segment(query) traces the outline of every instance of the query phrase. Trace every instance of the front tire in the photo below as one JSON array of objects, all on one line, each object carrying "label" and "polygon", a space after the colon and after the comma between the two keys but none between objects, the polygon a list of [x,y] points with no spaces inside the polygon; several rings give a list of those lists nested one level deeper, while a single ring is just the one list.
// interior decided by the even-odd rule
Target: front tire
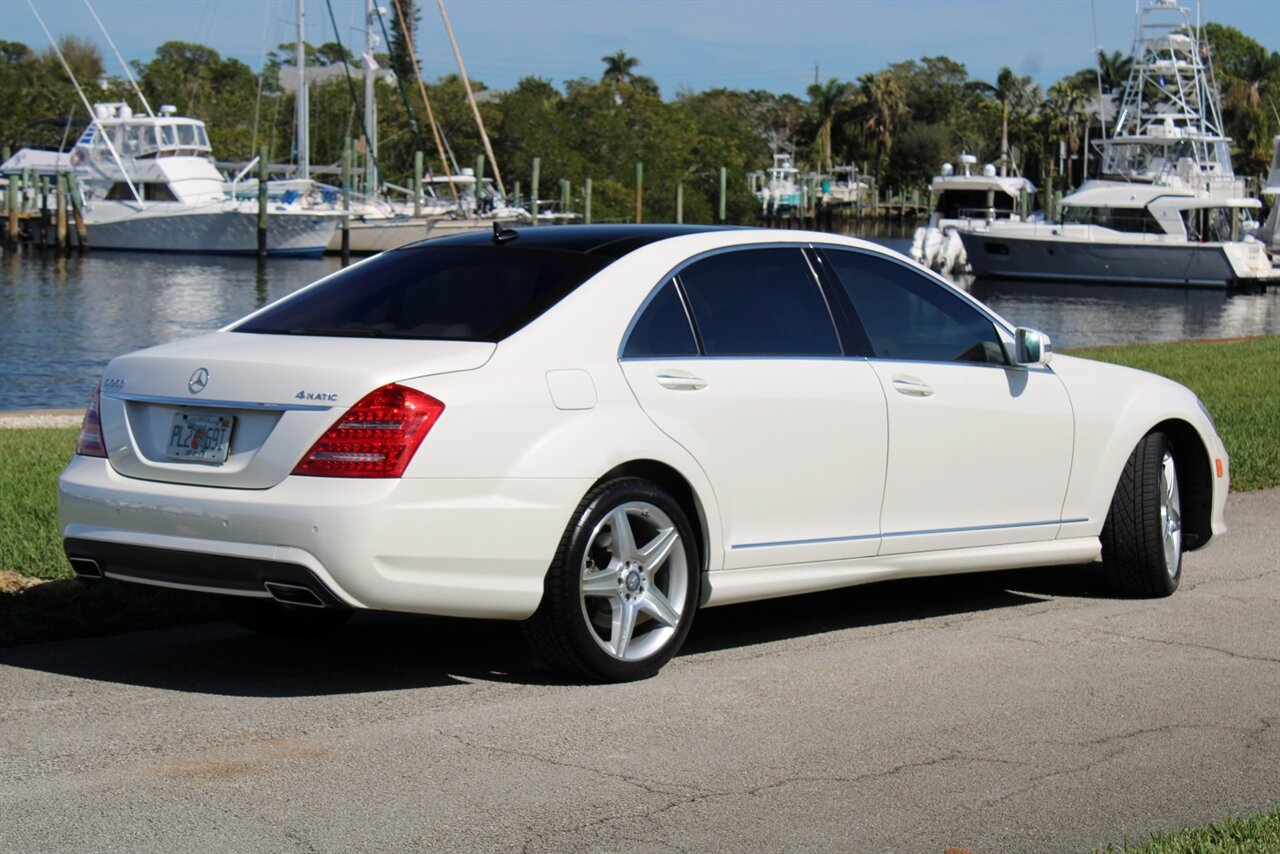
[{"label": "front tire", "polygon": [[1131,454],[1121,475],[1101,536],[1104,580],[1112,591],[1122,596],[1144,598],[1169,596],[1178,588],[1181,577],[1183,542],[1180,495],[1173,446],[1164,434],[1156,432],[1146,435]]},{"label": "front tire", "polygon": [[537,651],[557,669],[595,681],[622,682],[651,677],[674,656],[688,635],[700,595],[701,567],[691,525],[678,503],[656,484],[636,478],[623,478],[596,486],[581,502],[563,537],[547,576],[543,602],[526,627]]}]

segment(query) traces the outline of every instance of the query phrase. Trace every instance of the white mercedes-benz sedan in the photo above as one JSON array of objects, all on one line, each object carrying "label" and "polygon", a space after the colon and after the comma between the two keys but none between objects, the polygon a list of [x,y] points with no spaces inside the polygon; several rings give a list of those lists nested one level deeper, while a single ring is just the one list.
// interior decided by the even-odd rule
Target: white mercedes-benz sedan
[{"label": "white mercedes-benz sedan", "polygon": [[657,225],[545,227],[436,239],[385,253],[338,272],[214,333],[121,356],[108,364],[59,487],[59,523],[67,556],[79,575],[215,593],[240,624],[265,632],[308,633],[334,629],[357,608],[525,621],[536,649],[555,667],[593,680],[622,681],[653,675],[678,651],[699,608],[903,577],[1065,564],[1092,564],[1119,596],[1164,596],[1179,586],[1183,555],[1223,533],[1228,458],[1209,415],[1192,391],[1151,374],[1052,353],[1046,335],[1008,323],[925,269],[872,243],[822,233]]}]

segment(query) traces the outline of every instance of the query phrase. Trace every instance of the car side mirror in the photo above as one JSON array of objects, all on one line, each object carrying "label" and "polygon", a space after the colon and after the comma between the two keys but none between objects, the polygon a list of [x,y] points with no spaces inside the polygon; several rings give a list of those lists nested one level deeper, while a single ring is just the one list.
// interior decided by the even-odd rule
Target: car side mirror
[{"label": "car side mirror", "polygon": [[1013,361],[1015,365],[1027,367],[1037,367],[1047,365],[1052,357],[1052,348],[1049,336],[1042,332],[1024,327],[1018,327],[1015,331],[1015,352]]}]

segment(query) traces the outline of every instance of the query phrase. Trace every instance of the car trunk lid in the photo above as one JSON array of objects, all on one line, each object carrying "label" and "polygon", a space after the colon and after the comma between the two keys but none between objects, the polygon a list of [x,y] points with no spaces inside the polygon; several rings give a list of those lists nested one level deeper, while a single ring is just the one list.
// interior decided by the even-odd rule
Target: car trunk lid
[{"label": "car trunk lid", "polygon": [[121,356],[110,363],[104,373],[101,411],[103,434],[111,466],[124,476],[176,483],[255,489],[272,487],[288,475],[308,449],[342,413],[374,389],[393,382],[437,374],[473,370],[485,364],[497,346],[489,342],[372,339],[218,332]]}]

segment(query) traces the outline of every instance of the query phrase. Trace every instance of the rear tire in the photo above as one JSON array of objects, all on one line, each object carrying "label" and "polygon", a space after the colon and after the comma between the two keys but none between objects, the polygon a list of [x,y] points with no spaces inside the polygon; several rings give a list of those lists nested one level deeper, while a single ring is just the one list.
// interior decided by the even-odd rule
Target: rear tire
[{"label": "rear tire", "polygon": [[315,637],[335,633],[352,615],[352,610],[343,608],[313,608],[302,606],[286,605],[271,599],[230,596],[218,596],[219,604],[229,619],[246,629],[263,634],[280,637]]},{"label": "rear tire", "polygon": [[1144,437],[1131,454],[1120,477],[1101,535],[1104,580],[1112,592],[1125,597],[1148,598],[1169,596],[1178,588],[1181,578],[1183,541],[1180,497],[1173,448],[1165,434],[1155,432]]},{"label": "rear tire", "polygon": [[699,551],[691,526],[679,504],[656,484],[637,478],[622,478],[596,486],[581,502],[564,534],[548,574],[542,604],[525,626],[535,649],[556,669],[595,681],[622,682],[652,677],[676,654],[688,634],[699,601],[701,574]]}]

